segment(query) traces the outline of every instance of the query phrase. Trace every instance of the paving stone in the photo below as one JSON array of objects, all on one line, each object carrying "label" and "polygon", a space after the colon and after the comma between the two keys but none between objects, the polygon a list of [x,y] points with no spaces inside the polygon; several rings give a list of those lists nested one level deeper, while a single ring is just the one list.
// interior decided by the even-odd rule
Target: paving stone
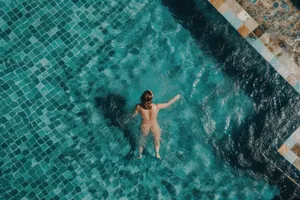
[{"label": "paving stone", "polygon": [[210,0],[210,2],[214,7],[218,9],[225,1],[226,0]]},{"label": "paving stone", "polygon": [[299,158],[300,156],[300,147],[299,143],[296,143],[296,145],[295,143],[291,149],[291,151],[293,151]]},{"label": "paving stone", "polygon": [[299,170],[300,170],[300,158],[297,158],[293,163],[294,166]]},{"label": "paving stone", "polygon": [[260,39],[265,46],[267,46],[272,42],[272,38],[271,37],[268,33],[264,33],[260,38]]},{"label": "paving stone", "polygon": [[242,35],[240,36],[246,37],[250,32],[250,30],[245,26],[247,25],[242,25],[238,30],[238,32]]},{"label": "paving stone", "polygon": [[245,24],[250,31],[251,32],[256,29],[259,25],[252,17],[250,18],[248,18],[245,22]]},{"label": "paving stone", "polygon": [[285,153],[289,151],[289,149],[284,143],[278,150],[278,152],[282,155],[286,154]]},{"label": "paving stone", "polygon": [[250,18],[252,17],[244,10],[241,11],[241,12],[237,14],[237,16],[241,21],[245,22]]},{"label": "paving stone", "polygon": [[298,157],[293,151],[289,151],[287,152],[283,155],[286,160],[288,160],[292,165]]},{"label": "paving stone", "polygon": [[224,14],[229,8],[229,6],[226,2],[222,4],[218,9],[218,11],[222,14]]}]

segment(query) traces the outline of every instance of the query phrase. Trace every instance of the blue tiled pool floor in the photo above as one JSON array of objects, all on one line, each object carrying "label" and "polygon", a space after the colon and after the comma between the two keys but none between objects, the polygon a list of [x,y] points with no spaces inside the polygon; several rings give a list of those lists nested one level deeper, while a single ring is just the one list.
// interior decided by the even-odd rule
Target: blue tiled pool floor
[{"label": "blue tiled pool floor", "polygon": [[[100,81],[97,76],[104,70],[101,66],[107,61],[107,55],[113,55],[113,46],[106,44],[112,39],[117,37],[129,26],[132,19],[150,4],[149,2],[140,3],[136,1],[124,1],[116,3],[112,2],[90,1],[84,3],[75,1],[42,1],[38,2],[26,1],[0,1],[0,24],[1,28],[0,51],[0,92],[1,96],[0,105],[1,114],[0,121],[0,154],[1,158],[0,163],[0,197],[6,199],[69,199],[81,199],[106,198],[110,195],[99,181],[91,181],[96,178],[106,180],[105,186],[110,182],[109,175],[105,172],[105,168],[116,164],[98,160],[97,154],[101,153],[101,147],[95,145],[96,138],[91,132],[87,132],[82,123],[86,123],[84,115],[79,112],[88,105],[79,104],[77,99],[81,99],[86,95],[83,90],[77,90],[78,87],[83,88],[90,87],[95,93],[95,84]],[[86,78],[85,83],[81,82],[80,77]],[[83,76],[89,71],[89,77]],[[85,156],[89,151],[89,157]]]},{"label": "blue tiled pool floor", "polygon": [[[5,199],[118,199],[163,199],[167,198],[192,199],[246,199],[272,199],[278,192],[278,187],[269,184],[264,177],[257,179],[242,170],[237,170],[216,156],[212,146],[226,135],[230,136],[235,127],[239,127],[253,110],[253,102],[243,92],[239,86],[217,68],[218,64],[208,52],[202,51],[188,31],[175,21],[168,9],[162,6],[160,1],[66,1],[19,1],[0,1],[1,38],[0,83],[0,133],[0,174],[0,195]],[[134,136],[138,135],[138,120],[124,123],[138,100],[141,92],[149,87],[153,90],[158,101],[166,101],[178,92],[183,96],[182,101],[160,115],[159,120],[163,129],[161,154],[164,160],[160,161],[154,158],[150,138],[145,156],[142,161],[125,156],[134,145]]]}]

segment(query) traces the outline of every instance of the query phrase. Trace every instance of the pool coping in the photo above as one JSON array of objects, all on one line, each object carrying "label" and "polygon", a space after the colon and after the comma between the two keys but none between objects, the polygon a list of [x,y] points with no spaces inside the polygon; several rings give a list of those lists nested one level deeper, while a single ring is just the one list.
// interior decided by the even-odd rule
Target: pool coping
[{"label": "pool coping", "polygon": [[219,12],[240,34],[251,45],[265,60],[269,62],[272,67],[300,94],[300,67],[294,62],[292,58],[285,49],[281,48],[279,44],[273,40],[270,34],[266,33],[260,28],[259,23],[254,20],[236,0],[208,0]]},{"label": "pool coping", "polygon": [[291,164],[296,168],[299,170],[300,170],[300,127],[298,127],[287,139],[280,147],[277,151],[281,155]]}]

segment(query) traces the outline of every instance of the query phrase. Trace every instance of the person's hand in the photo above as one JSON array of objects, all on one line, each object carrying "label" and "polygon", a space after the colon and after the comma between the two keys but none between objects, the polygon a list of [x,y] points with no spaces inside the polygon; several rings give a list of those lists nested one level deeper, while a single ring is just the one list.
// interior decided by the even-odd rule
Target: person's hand
[{"label": "person's hand", "polygon": [[173,98],[176,100],[180,99],[182,97],[178,94]]}]

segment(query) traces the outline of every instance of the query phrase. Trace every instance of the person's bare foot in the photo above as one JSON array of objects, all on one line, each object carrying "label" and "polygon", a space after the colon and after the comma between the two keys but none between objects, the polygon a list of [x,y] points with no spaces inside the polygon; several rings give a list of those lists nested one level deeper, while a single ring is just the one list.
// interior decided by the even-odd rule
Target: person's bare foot
[{"label": "person's bare foot", "polygon": [[156,154],[156,158],[161,159],[160,155],[158,154]]},{"label": "person's bare foot", "polygon": [[140,155],[139,154],[138,159],[141,159],[142,157],[142,155]]}]

